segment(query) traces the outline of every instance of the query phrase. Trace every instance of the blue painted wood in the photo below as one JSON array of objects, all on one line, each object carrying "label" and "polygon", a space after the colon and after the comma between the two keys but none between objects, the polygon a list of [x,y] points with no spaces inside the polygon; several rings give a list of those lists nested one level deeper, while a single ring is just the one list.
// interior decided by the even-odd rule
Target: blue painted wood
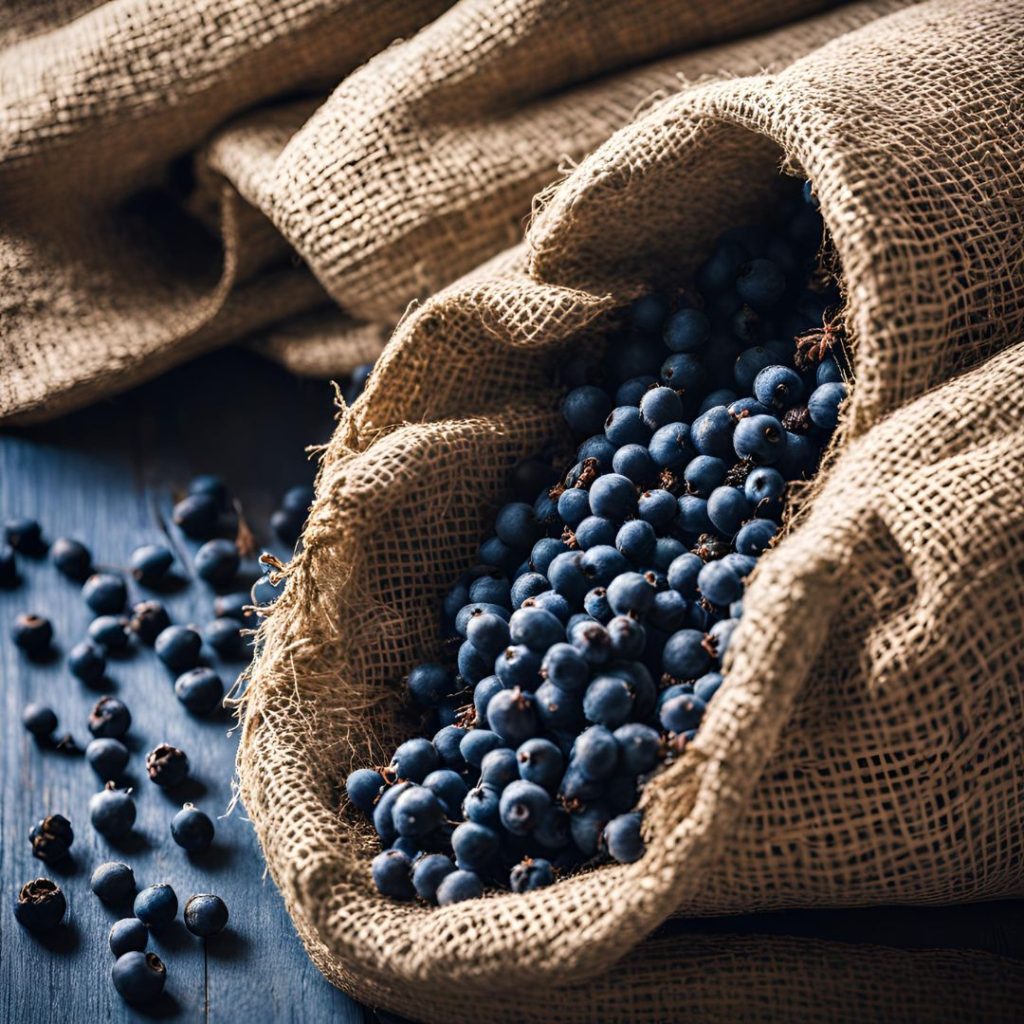
[{"label": "blue painted wood", "polygon": [[[147,648],[110,664],[109,681],[92,691],[67,672],[63,655],[84,634],[90,617],[76,586],[60,576],[46,560],[20,559],[24,580],[15,591],[0,591],[0,705],[3,709],[0,751],[0,1022],[129,1021],[145,1016],[223,1022],[364,1021],[364,1011],[323,979],[308,960],[265,868],[254,834],[240,806],[228,815],[236,740],[227,717],[212,720],[192,718],[173,696],[173,679]],[[221,472],[235,491],[261,540],[268,540],[267,520],[284,488],[313,478],[303,446],[325,440],[331,428],[332,398],[328,385],[303,383],[249,355],[226,352],[200,361],[112,402],[40,428],[0,434],[0,518],[28,514],[42,521],[48,539],[71,535],[89,544],[99,565],[123,567],[134,546],[171,538],[189,583],[164,599],[175,622],[202,624],[212,618],[213,593],[191,577],[190,555],[197,546],[167,526],[174,493],[196,472]],[[107,859],[124,859],[133,866],[140,885],[170,881],[182,903],[195,891],[220,893],[230,907],[230,929],[204,946],[178,923],[151,943],[168,967],[167,996],[145,1015],[124,1005],[111,985],[107,930],[119,914],[102,905],[88,889],[90,871]],[[102,785],[82,758],[40,748],[20,726],[21,709],[30,700],[46,702],[58,713],[61,727],[85,745],[87,711],[103,691],[126,700],[133,714],[129,776],[137,797],[138,823],[131,839],[116,846],[93,833],[87,818],[87,801]],[[15,923],[11,909],[21,883],[44,873],[58,879],[69,899],[68,923],[52,938],[38,940]],[[55,811],[71,819],[76,835],[72,865],[48,867],[31,857],[27,834],[32,822]],[[197,783],[174,799],[147,780],[144,753],[164,739],[187,750]],[[26,609],[44,614],[54,622],[60,657],[42,667],[28,662],[9,640],[9,623]],[[215,847],[203,855],[189,856],[169,839],[169,822],[184,794],[217,819]],[[243,666],[215,662],[229,685]],[[132,600],[151,595],[133,586]]]}]

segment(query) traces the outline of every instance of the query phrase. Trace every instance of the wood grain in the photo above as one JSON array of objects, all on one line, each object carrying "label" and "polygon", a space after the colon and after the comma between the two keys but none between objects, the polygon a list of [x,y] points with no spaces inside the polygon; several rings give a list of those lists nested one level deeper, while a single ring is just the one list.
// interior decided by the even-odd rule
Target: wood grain
[{"label": "wood grain", "polygon": [[[186,931],[180,919],[150,945],[168,965],[165,998],[144,1015],[191,1021],[363,1021],[364,1011],[323,979],[308,960],[265,869],[255,838],[240,806],[228,815],[235,746],[229,718],[199,719],[189,715],[174,697],[172,677],[147,648],[110,664],[109,681],[92,691],[68,673],[63,655],[85,632],[90,616],[77,587],[44,560],[19,559],[24,579],[18,590],[0,592],[0,663],[3,717],[0,757],[0,877],[4,883],[0,915],[0,1022],[124,1021],[141,1017],[120,1000],[108,979],[112,961],[106,932],[120,914],[102,905],[88,887],[90,871],[103,860],[122,859],[133,865],[140,886],[165,881],[174,885],[181,905],[194,892],[215,892],[224,898],[232,914],[228,931],[205,945]],[[212,618],[213,593],[191,575],[190,553],[198,546],[167,527],[174,494],[197,472],[221,472],[238,495],[262,542],[268,540],[267,520],[285,487],[313,479],[303,448],[328,437],[333,409],[329,385],[301,383],[253,357],[234,352],[202,360],[119,399],[45,427],[0,436],[0,518],[26,514],[40,519],[48,538],[75,536],[91,546],[97,564],[121,567],[138,544],[172,540],[189,583],[176,593],[161,596],[175,622],[203,624]],[[40,748],[21,727],[21,710],[30,699],[52,705],[64,730],[85,744],[87,711],[104,691],[124,698],[132,712],[130,782],[135,788],[139,818],[132,838],[117,846],[101,838],[88,824],[87,801],[102,785],[83,759]],[[11,909],[20,884],[43,873],[58,878],[69,900],[68,924],[50,939],[38,940],[15,923]],[[31,857],[27,834],[33,822],[50,812],[65,813],[75,828],[73,864],[49,867]],[[30,609],[53,620],[61,657],[42,667],[28,662],[10,641],[9,626],[15,615]],[[197,784],[172,797],[147,779],[143,763],[145,752],[166,739],[188,752]],[[216,818],[217,836],[211,851],[191,857],[172,842],[169,821],[185,796]],[[212,658],[229,686],[243,665],[229,665]],[[150,595],[133,586],[132,601]]]}]

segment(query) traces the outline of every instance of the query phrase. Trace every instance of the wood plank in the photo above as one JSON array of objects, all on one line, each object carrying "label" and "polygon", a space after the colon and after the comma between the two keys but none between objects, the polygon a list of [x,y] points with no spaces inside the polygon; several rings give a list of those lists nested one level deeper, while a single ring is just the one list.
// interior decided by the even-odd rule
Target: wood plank
[{"label": "wood plank", "polygon": [[[87,887],[91,869],[106,859],[124,859],[134,867],[140,886],[166,880],[175,887],[181,905],[193,892],[214,891],[226,899],[231,915],[229,930],[205,948],[178,922],[151,944],[168,966],[167,994],[154,1015],[185,1020],[234,1021],[363,1020],[363,1010],[325,981],[308,961],[273,885],[242,807],[227,817],[236,739],[227,735],[231,721],[195,719],[175,700],[171,677],[148,649],[110,664],[110,683],[92,692],[67,672],[62,656],[85,632],[90,616],[77,588],[47,563],[21,559],[25,580],[16,591],[0,591],[0,663],[3,717],[0,757],[0,867],[5,893],[0,910],[0,1021],[133,1020],[140,1015],[121,1002],[110,982],[107,931],[119,914],[103,906]],[[328,437],[333,413],[330,387],[301,382],[250,355],[227,352],[192,364],[121,398],[50,425],[0,436],[0,518],[22,514],[39,518],[50,540],[65,534],[89,543],[98,564],[122,567],[135,546],[162,540],[175,491],[197,472],[221,472],[243,502],[247,515],[266,541],[268,517],[285,487],[312,479],[303,446]],[[113,692],[132,709],[130,777],[137,796],[138,820],[134,836],[118,848],[93,832],[87,818],[87,800],[101,785],[83,760],[39,748],[21,726],[21,710],[30,699],[49,704],[84,747],[88,711],[100,692]],[[145,778],[144,753],[165,739],[187,750],[198,783],[189,797],[216,818],[217,838],[210,852],[190,857],[172,842],[167,828],[182,796],[173,799]],[[51,872],[65,889],[70,907],[67,927],[51,940],[36,940],[12,919],[12,894],[23,881]],[[75,826],[74,867],[49,869],[31,857],[26,833],[33,822],[49,812],[63,812]],[[53,620],[62,657],[44,667],[31,664],[11,644],[8,624],[22,610],[36,610]],[[195,583],[162,598],[176,622],[202,624],[212,618],[213,595],[204,584]],[[171,530],[177,549],[190,553],[198,546]],[[227,686],[243,666],[219,664]],[[147,595],[135,586],[133,600]]]}]

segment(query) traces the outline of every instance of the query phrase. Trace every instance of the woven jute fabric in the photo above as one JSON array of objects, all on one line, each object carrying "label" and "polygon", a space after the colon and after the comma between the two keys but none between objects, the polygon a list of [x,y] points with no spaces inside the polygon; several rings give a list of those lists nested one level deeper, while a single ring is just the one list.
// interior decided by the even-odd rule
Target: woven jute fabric
[{"label": "woven jute fabric", "polygon": [[189,214],[190,154],[224,120],[283,93],[322,92],[398,37],[412,33],[447,7],[449,0],[255,0],[126,0],[29,3],[0,4],[0,417],[40,418],[68,410],[145,379],[186,358],[328,301],[324,291],[262,214],[248,207],[222,177],[212,186],[213,208],[206,217]]},{"label": "woven jute fabric", "polygon": [[[519,239],[534,195],[652,102],[704,77],[778,70],[816,46],[910,0],[884,0],[848,5],[799,25],[770,28],[837,5],[834,0],[464,0],[448,10],[451,0],[223,0],[12,3],[0,43],[0,356],[0,417],[44,418],[127,387],[188,357],[257,329],[256,349],[305,374],[338,375],[371,356],[407,307]],[[331,295],[345,317],[321,331],[284,322],[322,307]]]},{"label": "woven jute fabric", "polygon": [[[642,943],[665,918],[773,908],[979,900],[1024,893],[1024,507],[1018,497],[1024,466],[1024,136],[1018,114],[1024,94],[1024,2],[930,0],[835,39],[777,74],[710,83],[672,97],[615,135],[543,201],[524,242],[425,303],[400,324],[360,401],[343,415],[320,464],[315,504],[284,593],[265,621],[244,704],[238,768],[242,795],[276,880],[313,959],[329,978],[361,998],[433,1022],[500,1021],[689,1020],[697,991],[707,1019],[760,1019],[759,981],[738,1013],[738,982],[702,988],[696,973],[729,971],[732,957],[693,940],[666,948]],[[444,909],[396,904],[377,895],[368,875],[374,832],[344,801],[342,780],[353,767],[379,763],[417,727],[403,693],[403,677],[417,661],[440,656],[436,609],[446,586],[471,564],[513,463],[561,435],[553,369],[566,352],[603,344],[617,307],[652,284],[686,281],[720,230],[764,213],[780,186],[779,168],[810,177],[838,256],[852,355],[854,394],[826,468],[749,584],[724,683],[687,753],[644,787],[645,856],[635,864],[590,870],[528,895],[499,894]],[[798,967],[767,955],[763,985],[778,988]],[[870,997],[896,1006],[903,982],[883,971]],[[920,1019],[944,1019],[930,1000]]]}]

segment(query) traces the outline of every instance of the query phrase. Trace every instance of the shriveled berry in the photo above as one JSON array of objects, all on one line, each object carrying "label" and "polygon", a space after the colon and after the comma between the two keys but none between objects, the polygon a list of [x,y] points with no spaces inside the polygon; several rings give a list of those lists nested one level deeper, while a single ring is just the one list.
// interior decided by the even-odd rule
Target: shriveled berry
[{"label": "shriveled berry", "polygon": [[190,897],[185,906],[183,916],[186,928],[194,935],[205,938],[222,932],[226,926],[229,918],[228,908],[221,898],[213,894],[197,894]]},{"label": "shriveled berry", "polygon": [[57,538],[50,547],[50,557],[58,571],[69,579],[80,583],[87,579],[92,569],[92,555],[88,548],[77,540],[66,538]]},{"label": "shriveled berry", "polygon": [[145,762],[147,773],[151,781],[164,788],[170,788],[180,785],[188,777],[190,768],[188,757],[184,751],[168,743],[161,743],[147,754]]},{"label": "shriveled berry", "polygon": [[213,841],[215,830],[213,822],[207,814],[190,804],[186,804],[172,819],[170,829],[172,837],[177,844],[189,852],[200,852],[207,849]]},{"label": "shriveled berry", "polygon": [[23,885],[19,891],[14,907],[15,918],[22,926],[31,931],[42,932],[52,930],[62,921],[67,908],[66,899],[60,887],[49,878],[38,878]]},{"label": "shriveled berry", "polygon": [[55,814],[43,819],[33,826],[29,833],[33,856],[47,863],[53,863],[59,861],[67,855],[74,841],[74,833],[70,823],[63,815]]}]

